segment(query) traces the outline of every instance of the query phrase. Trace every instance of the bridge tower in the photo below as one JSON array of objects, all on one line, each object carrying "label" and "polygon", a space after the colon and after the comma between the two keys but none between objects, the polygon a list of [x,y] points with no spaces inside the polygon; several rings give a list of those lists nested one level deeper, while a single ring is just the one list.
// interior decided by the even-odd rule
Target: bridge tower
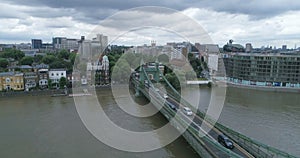
[{"label": "bridge tower", "polygon": [[159,63],[157,61],[154,63],[146,63],[145,65],[142,59],[140,66],[141,65],[139,69],[139,78],[140,84],[138,85],[136,85],[136,96],[140,96],[140,93],[139,88],[144,88],[144,86],[150,86],[150,82],[149,83],[148,78],[151,82],[151,83],[154,82],[156,83],[159,82],[160,78],[159,67]]}]

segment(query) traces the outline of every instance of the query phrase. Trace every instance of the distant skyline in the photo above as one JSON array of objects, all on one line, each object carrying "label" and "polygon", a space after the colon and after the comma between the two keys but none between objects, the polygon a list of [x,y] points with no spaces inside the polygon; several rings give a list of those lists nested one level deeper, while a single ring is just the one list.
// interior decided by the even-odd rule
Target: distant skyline
[{"label": "distant skyline", "polygon": [[[153,21],[153,25],[160,23],[164,20],[161,13],[152,12],[140,10],[134,14],[127,10],[134,7],[149,6],[159,6],[174,9],[189,17],[195,21],[208,33],[211,38],[213,43],[222,46],[227,43],[228,39],[233,39],[237,43],[244,45],[251,42],[254,47],[258,47],[270,45],[278,48],[285,44],[289,48],[300,47],[300,2],[291,0],[269,0],[263,1],[253,0],[247,3],[242,0],[221,0],[217,1],[197,0],[192,0],[187,2],[183,0],[177,0],[173,1],[163,0],[141,1],[137,0],[121,1],[116,0],[106,1],[93,0],[83,1],[76,1],[63,0],[59,1],[37,0],[30,0],[26,1],[16,0],[11,1],[5,0],[0,2],[0,43],[30,43],[32,39],[36,38],[41,39],[46,42],[51,42],[52,37],[61,36],[72,38],[80,38],[80,36],[88,36],[94,34],[93,30],[98,27],[100,22],[108,18],[110,23],[111,24],[101,28],[101,33],[109,36],[110,40],[124,31],[122,27],[130,22],[135,22],[136,27],[140,25],[144,18],[157,18]],[[174,41],[174,36],[168,36],[160,31],[151,34],[141,31],[139,33],[133,32],[121,40],[117,40],[115,44],[133,45],[150,44],[150,40],[156,40],[160,45],[165,43]],[[183,31],[189,31],[189,34],[197,33],[197,30],[188,29],[188,25],[178,26],[183,21],[174,19],[174,23],[178,23],[177,32],[179,27]],[[120,12],[121,11],[124,17],[117,19],[109,19],[113,15]],[[109,35],[112,31],[115,35]],[[140,19],[137,21],[133,20]]]}]

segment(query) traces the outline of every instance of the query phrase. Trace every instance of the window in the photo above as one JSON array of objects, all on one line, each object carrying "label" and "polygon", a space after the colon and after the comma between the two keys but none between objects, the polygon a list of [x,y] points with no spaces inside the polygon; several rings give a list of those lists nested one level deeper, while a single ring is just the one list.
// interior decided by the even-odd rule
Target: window
[{"label": "window", "polygon": [[51,76],[54,76],[54,73],[52,73]]},{"label": "window", "polygon": [[65,74],[61,73],[61,77],[62,76]]},{"label": "window", "polygon": [[58,72],[57,74],[56,72],[56,76],[59,76]]}]

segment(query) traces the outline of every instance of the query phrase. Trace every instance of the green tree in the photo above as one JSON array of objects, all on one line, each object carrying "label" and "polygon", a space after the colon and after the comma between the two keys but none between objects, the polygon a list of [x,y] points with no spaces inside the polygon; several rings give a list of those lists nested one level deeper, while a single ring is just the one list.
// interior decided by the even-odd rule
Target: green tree
[{"label": "green tree", "polygon": [[128,63],[125,59],[120,59],[113,68],[113,73],[112,71],[113,76],[112,77],[115,81],[122,82],[126,81],[127,78],[128,80],[130,75],[131,69]]},{"label": "green tree", "polygon": [[20,60],[24,57],[25,57],[25,55],[22,51],[14,49],[13,48],[14,59],[19,61]]},{"label": "green tree", "polygon": [[2,58],[0,58],[0,67],[3,68],[7,68],[7,67],[9,63],[7,60],[8,59]]},{"label": "green tree", "polygon": [[34,61],[34,57],[28,56],[23,57],[20,61],[20,64],[23,65],[32,65],[32,64]]},{"label": "green tree", "polygon": [[35,55],[34,58],[34,62],[39,63],[41,63],[43,58],[43,56],[41,55]]},{"label": "green tree", "polygon": [[169,63],[169,59],[168,55],[164,54],[162,54],[158,56],[158,61],[162,63]]},{"label": "green tree", "polygon": [[53,88],[53,85],[52,80],[48,79],[48,88],[51,89]]},{"label": "green tree", "polygon": [[75,53],[70,53],[68,58],[70,59],[72,65],[74,65],[77,54]]},{"label": "green tree", "polygon": [[58,52],[58,58],[60,59],[64,59],[68,60],[69,58],[70,53],[66,50],[64,49]]},{"label": "green tree", "polygon": [[176,75],[174,74],[176,73],[169,73],[165,75],[165,77],[168,81],[174,88],[178,90],[179,88],[180,90],[180,83]]},{"label": "green tree", "polygon": [[25,56],[25,55],[22,51],[15,49],[5,49],[7,50],[3,50],[5,51],[1,53],[0,56],[2,58],[12,58],[16,60],[19,60]]},{"label": "green tree", "polygon": [[61,77],[59,81],[59,85],[60,89],[63,89],[67,84],[67,79],[65,77]]},{"label": "green tree", "polygon": [[47,55],[42,58],[42,62],[46,64],[49,64],[57,60],[57,58],[53,55]]}]

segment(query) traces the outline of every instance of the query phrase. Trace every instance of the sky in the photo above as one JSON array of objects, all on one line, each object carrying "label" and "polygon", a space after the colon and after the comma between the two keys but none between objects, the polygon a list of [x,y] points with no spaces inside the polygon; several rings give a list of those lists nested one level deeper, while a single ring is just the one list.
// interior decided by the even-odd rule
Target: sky
[{"label": "sky", "polygon": [[222,46],[230,39],[243,45],[250,42],[254,47],[269,46],[281,47],[285,43],[289,48],[300,47],[300,1],[292,0],[220,0],[216,1],[206,0],[110,0],[103,1],[99,0],[22,0],[0,0],[0,43],[19,43],[23,42],[28,43],[34,38],[41,39],[45,42],[51,42],[52,37],[60,37],[79,38],[85,35],[89,40],[98,33],[108,35],[110,44],[139,45],[150,44],[150,41],[156,41],[157,45],[162,45],[167,42],[186,41],[202,43],[213,43]]}]

